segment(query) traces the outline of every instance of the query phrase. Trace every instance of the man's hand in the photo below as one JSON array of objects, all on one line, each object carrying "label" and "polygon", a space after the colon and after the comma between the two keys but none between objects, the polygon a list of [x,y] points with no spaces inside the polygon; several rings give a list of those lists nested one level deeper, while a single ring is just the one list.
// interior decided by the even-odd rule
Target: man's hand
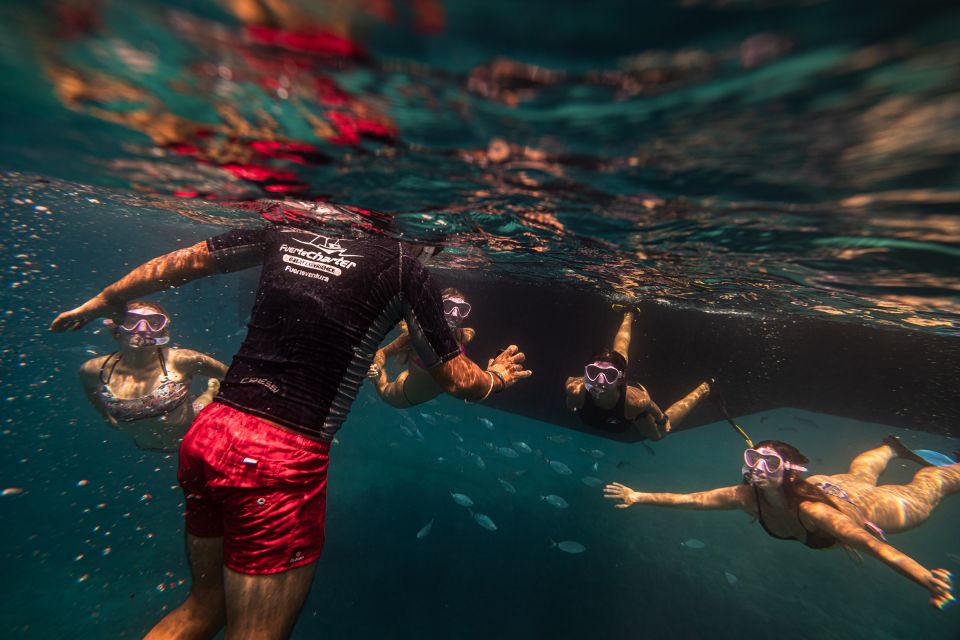
[{"label": "man's hand", "polygon": [[502,386],[499,391],[511,386],[521,379],[526,378],[532,375],[532,371],[523,369],[523,364],[525,360],[525,354],[521,352],[516,345],[511,345],[494,358],[489,360],[487,370],[493,372],[498,379],[502,381]]},{"label": "man's hand", "polygon": [[61,332],[70,330],[77,331],[90,321],[99,317],[121,316],[124,311],[123,307],[108,302],[102,295],[98,295],[76,308],[60,314],[52,323],[50,327],[50,331]]}]

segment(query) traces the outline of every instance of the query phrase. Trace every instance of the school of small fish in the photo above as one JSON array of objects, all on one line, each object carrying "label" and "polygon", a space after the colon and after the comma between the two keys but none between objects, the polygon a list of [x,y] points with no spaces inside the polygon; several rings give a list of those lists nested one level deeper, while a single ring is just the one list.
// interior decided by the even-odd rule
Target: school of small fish
[{"label": "school of small fish", "polygon": [[[564,460],[547,457],[546,449],[554,445],[564,445],[573,441],[573,436],[561,433],[555,433],[544,436],[548,443],[545,448],[534,448],[525,440],[499,439],[496,424],[488,417],[476,417],[477,422],[486,432],[486,438],[479,442],[477,436],[482,432],[472,432],[468,423],[459,417],[435,411],[431,413],[420,411],[415,413],[403,413],[398,426],[404,436],[419,443],[428,440],[419,425],[437,426],[459,424],[460,431],[450,430],[451,444],[457,456],[449,460],[464,473],[470,467],[475,467],[474,473],[486,471],[491,463],[498,469],[495,480],[506,495],[522,497],[523,484],[518,485],[531,469],[515,467],[525,460],[537,460],[558,476],[572,476],[576,467],[581,473],[600,474],[600,461],[606,459],[606,451],[581,447],[568,450]],[[474,510],[477,504],[468,494],[451,490],[449,494],[454,504],[465,509],[476,525],[488,531],[497,532],[499,528],[491,515]],[[555,493],[538,494],[539,501],[559,511],[571,509],[570,501]],[[550,546],[564,553],[575,555],[587,550],[583,544],[575,540],[551,541]],[[603,485],[605,481],[595,475],[584,475],[579,477],[579,483],[594,490]],[[421,527],[415,535],[417,540],[423,540],[431,534],[436,518],[434,517]],[[689,538],[680,545],[691,550],[704,548],[704,542]],[[489,464],[476,450],[485,449],[495,455]],[[448,457],[434,456],[433,465],[448,463]],[[626,469],[632,463],[622,460],[613,465],[620,469]],[[732,586],[737,578],[726,572],[727,580]],[[480,507],[495,509],[498,505],[494,502]],[[501,493],[501,500],[515,500]],[[395,449],[398,443],[389,443]],[[464,467],[468,460],[473,463]]]}]

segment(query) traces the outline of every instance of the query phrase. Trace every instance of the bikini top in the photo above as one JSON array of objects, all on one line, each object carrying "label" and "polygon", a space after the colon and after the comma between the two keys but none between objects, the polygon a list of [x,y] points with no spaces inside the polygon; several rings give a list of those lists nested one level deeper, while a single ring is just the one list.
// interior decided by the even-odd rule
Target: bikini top
[{"label": "bikini top", "polygon": [[189,394],[189,385],[170,379],[166,366],[162,350],[158,348],[157,353],[163,374],[160,383],[152,392],[138,398],[125,399],[116,397],[107,385],[123,355],[117,357],[107,372],[107,365],[116,353],[111,353],[104,361],[99,374],[101,385],[100,400],[106,413],[119,422],[130,422],[163,416],[175,410],[185,402]]},{"label": "bikini top", "polygon": [[[595,403],[591,394],[585,393],[584,404],[577,412],[582,422],[596,429],[611,432],[622,432],[634,421],[645,417],[649,412],[645,410],[632,419],[628,419],[625,415],[625,407],[627,395],[627,386],[623,386],[620,390],[620,394],[616,404],[608,409],[601,408]],[[642,389],[642,385],[635,385]]]},{"label": "bikini top", "polygon": [[813,549],[823,549],[831,547],[836,544],[836,539],[832,536],[824,532],[818,531],[810,531],[804,525],[799,513],[799,503],[797,507],[797,517],[800,524],[806,533],[804,541],[791,536],[781,536],[774,533],[770,530],[763,519],[761,507],[761,497],[756,487],[754,486],[755,497],[757,503],[758,519],[765,532],[770,536],[776,539],[785,540],[797,540],[801,542],[806,546]]}]

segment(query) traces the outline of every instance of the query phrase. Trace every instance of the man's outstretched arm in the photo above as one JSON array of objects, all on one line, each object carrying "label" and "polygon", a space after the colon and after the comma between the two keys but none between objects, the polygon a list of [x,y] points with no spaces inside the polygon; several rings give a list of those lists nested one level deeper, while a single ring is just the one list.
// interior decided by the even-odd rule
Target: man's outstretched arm
[{"label": "man's outstretched arm", "polygon": [[168,288],[176,287],[201,277],[220,272],[210,252],[206,240],[155,258],[141,265],[116,282],[108,286],[81,306],[61,314],[51,324],[51,331],[78,330],[94,318],[121,314],[128,301]]}]

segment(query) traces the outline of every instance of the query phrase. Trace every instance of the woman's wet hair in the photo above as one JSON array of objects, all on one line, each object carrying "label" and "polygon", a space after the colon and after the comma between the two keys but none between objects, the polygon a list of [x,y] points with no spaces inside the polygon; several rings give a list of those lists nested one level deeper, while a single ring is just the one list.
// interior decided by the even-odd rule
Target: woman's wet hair
[{"label": "woman's wet hair", "polygon": [[156,313],[161,314],[170,319],[169,315],[166,311],[160,304],[148,301],[131,301],[126,306],[126,310],[137,309],[146,309]]},{"label": "woman's wet hair", "polygon": [[467,300],[464,294],[457,289],[453,287],[447,287],[441,291],[441,296],[443,299],[452,298],[459,298],[463,300]]},{"label": "woman's wet hair", "polygon": [[[801,502],[807,501],[822,502],[840,511],[852,519],[861,527],[866,525],[865,515],[857,508],[845,500],[835,498],[824,492],[822,488],[809,482],[802,476],[802,472],[796,469],[790,469],[784,471],[782,488],[786,496],[788,505],[792,509],[796,509]],[[806,466],[810,460],[794,446],[778,440],[764,440],[754,444],[754,449],[766,448],[776,451],[784,461],[797,465]],[[748,484],[746,477],[742,483]]]}]

